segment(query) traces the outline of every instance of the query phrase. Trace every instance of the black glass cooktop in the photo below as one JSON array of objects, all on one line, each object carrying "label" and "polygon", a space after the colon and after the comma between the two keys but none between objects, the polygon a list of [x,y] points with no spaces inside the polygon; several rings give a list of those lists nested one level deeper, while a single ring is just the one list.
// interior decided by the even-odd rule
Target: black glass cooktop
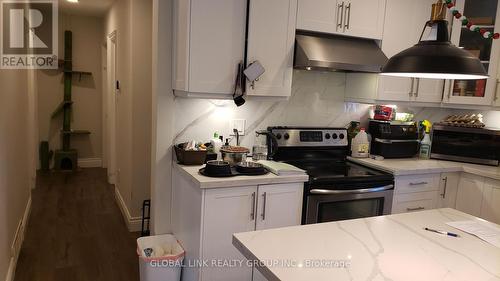
[{"label": "black glass cooktop", "polygon": [[347,161],[332,160],[310,161],[304,161],[298,160],[296,161],[286,161],[286,163],[290,164],[306,171],[310,177],[310,181],[315,183],[324,182],[337,182],[347,180],[354,181],[352,180],[369,181],[377,181],[392,180],[393,176],[389,174],[366,167]]}]

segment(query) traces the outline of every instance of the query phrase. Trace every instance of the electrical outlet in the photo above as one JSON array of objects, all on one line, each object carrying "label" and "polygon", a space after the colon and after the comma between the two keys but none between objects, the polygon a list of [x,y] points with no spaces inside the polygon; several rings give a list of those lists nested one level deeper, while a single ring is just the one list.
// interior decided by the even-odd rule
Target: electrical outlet
[{"label": "electrical outlet", "polygon": [[245,119],[232,119],[234,120],[230,120],[230,135],[233,136],[234,136],[234,134],[233,129],[237,129],[240,136],[241,136],[245,135],[245,131],[246,121]]}]

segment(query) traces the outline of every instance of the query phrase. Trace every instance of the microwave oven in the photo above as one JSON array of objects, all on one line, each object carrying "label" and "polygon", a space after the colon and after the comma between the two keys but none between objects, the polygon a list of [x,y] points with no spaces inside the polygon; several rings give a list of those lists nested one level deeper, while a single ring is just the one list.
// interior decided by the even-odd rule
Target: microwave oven
[{"label": "microwave oven", "polygon": [[500,129],[480,128],[470,128],[438,125],[434,125],[433,130],[431,154],[431,158],[438,159],[489,165],[498,166],[500,162]]}]

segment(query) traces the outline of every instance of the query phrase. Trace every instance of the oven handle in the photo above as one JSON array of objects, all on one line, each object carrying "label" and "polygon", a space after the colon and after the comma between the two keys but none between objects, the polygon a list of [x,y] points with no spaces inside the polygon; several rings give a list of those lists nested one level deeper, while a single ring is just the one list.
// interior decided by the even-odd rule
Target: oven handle
[{"label": "oven handle", "polygon": [[317,189],[313,189],[309,192],[312,194],[328,195],[335,194],[355,194],[366,193],[379,192],[394,189],[394,185],[387,185],[385,186],[365,189],[349,190],[335,190]]}]

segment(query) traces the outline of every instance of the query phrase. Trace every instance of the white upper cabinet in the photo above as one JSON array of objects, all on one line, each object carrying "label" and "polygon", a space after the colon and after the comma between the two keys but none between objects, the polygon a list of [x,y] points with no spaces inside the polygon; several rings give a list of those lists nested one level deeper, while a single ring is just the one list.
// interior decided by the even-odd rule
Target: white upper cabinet
[{"label": "white upper cabinet", "polygon": [[327,33],[334,34],[339,34],[351,36],[378,39],[382,39],[384,27],[384,19],[386,0],[299,0],[297,18],[297,29]]},{"label": "white upper cabinet", "polygon": [[245,46],[246,0],[174,0],[174,89],[178,94],[197,93],[222,94],[232,94],[234,90],[238,63],[243,60]]},{"label": "white upper cabinet", "polygon": [[[480,105],[490,106],[499,104],[495,98],[497,94],[497,78],[498,64],[500,57],[500,40],[484,39],[478,32],[473,32],[462,26],[460,21],[453,19],[451,43],[468,50],[481,60],[490,77],[489,79],[481,80],[457,80],[447,81],[445,92],[445,102],[453,104]],[[496,0],[485,0],[481,1],[471,0],[456,0],[456,6],[460,11],[478,25],[490,32],[500,32],[500,5],[500,1]],[[478,18],[482,22],[477,22]]]},{"label": "white upper cabinet", "polygon": [[[174,93],[180,96],[205,97],[230,97],[234,91],[238,64],[244,60],[245,50],[245,40],[247,9],[247,0],[174,0],[174,62],[173,77]],[[293,52],[296,18],[297,0],[278,0],[274,1],[252,0],[250,4],[248,50],[248,62],[258,61],[265,67],[265,72],[255,84],[254,88],[248,88],[248,95],[288,97],[291,93],[291,87],[293,64]]]},{"label": "white upper cabinet", "polygon": [[[387,5],[384,28],[384,35],[382,41],[382,50],[385,54],[389,58],[406,49],[418,43],[420,37],[425,24],[430,19],[431,5],[437,1],[433,0],[387,0]],[[433,79],[416,79],[384,76],[380,76],[379,80],[378,95],[377,100],[396,101],[409,101],[434,103],[441,102],[443,93],[444,81]]]},{"label": "white upper cabinet", "polygon": [[297,7],[297,0],[250,0],[250,6],[249,25],[248,48],[248,65],[257,60],[264,67],[265,71],[259,79],[253,83],[247,83],[247,95],[252,96],[266,96],[287,97],[291,95],[295,35],[295,30]]}]

